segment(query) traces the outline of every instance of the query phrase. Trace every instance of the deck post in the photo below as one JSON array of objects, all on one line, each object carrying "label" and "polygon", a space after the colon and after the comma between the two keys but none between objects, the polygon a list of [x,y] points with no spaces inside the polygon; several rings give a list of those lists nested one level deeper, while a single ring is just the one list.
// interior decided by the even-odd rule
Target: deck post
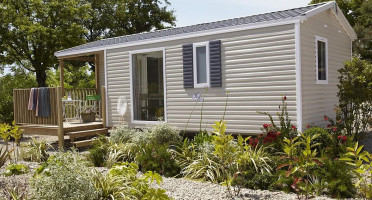
[{"label": "deck post", "polygon": [[63,119],[63,115],[62,98],[62,87],[60,86],[58,87],[57,88],[57,103],[58,125],[58,141],[59,147],[61,150],[64,146],[64,136]]},{"label": "deck post", "polygon": [[100,93],[100,89],[99,74],[99,54],[95,54],[94,59],[95,57],[95,84],[96,94],[99,94]]},{"label": "deck post", "polygon": [[63,95],[64,93],[64,61],[63,59],[59,59],[60,76],[60,85],[62,93]]},{"label": "deck post", "polygon": [[106,120],[106,88],[107,87],[103,86],[101,88],[101,113],[103,126],[105,128],[107,127]]}]

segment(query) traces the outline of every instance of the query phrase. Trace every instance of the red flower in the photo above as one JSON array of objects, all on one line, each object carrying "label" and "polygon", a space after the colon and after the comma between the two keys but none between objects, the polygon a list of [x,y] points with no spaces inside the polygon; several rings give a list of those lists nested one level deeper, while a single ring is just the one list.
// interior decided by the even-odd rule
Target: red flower
[{"label": "red flower", "polygon": [[333,127],[332,130],[332,131],[336,132],[337,131],[337,127]]},{"label": "red flower", "polygon": [[346,141],[347,139],[346,135],[345,137],[344,135],[342,138],[343,141]]},{"label": "red flower", "polygon": [[324,116],[324,120],[327,121],[329,120],[327,116]]},{"label": "red flower", "polygon": [[331,124],[329,124],[328,123],[327,128],[330,128],[331,126]]},{"label": "red flower", "polygon": [[292,127],[292,130],[294,130],[296,129],[296,126],[292,125],[291,129]]},{"label": "red flower", "polygon": [[278,135],[276,136],[280,136],[282,134],[279,130],[276,134]]},{"label": "red flower", "polygon": [[342,136],[340,135],[338,135],[338,139],[341,139]]},{"label": "red flower", "polygon": [[310,125],[308,124],[307,123],[306,128],[310,128]]},{"label": "red flower", "polygon": [[287,100],[287,97],[285,96],[284,95],[283,100]]},{"label": "red flower", "polygon": [[263,124],[263,126],[266,130],[269,125],[267,124],[266,124]]}]

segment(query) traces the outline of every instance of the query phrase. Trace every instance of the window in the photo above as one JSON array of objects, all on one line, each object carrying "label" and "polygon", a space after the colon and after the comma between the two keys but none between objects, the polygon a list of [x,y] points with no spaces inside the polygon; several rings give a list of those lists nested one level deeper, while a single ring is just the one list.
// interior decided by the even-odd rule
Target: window
[{"label": "window", "polygon": [[132,121],[155,121],[164,120],[164,85],[163,62],[163,51],[156,51],[152,52],[149,52],[132,54],[132,100],[133,104],[132,109]]},{"label": "window", "polygon": [[328,49],[327,40],[328,39],[317,36],[316,37],[316,74],[317,78],[316,80],[316,84],[328,84]]},{"label": "window", "polygon": [[197,88],[209,87],[210,83],[209,71],[209,43],[197,43],[193,45],[193,59],[194,65],[193,63],[194,69],[193,67],[194,75],[194,87]]}]

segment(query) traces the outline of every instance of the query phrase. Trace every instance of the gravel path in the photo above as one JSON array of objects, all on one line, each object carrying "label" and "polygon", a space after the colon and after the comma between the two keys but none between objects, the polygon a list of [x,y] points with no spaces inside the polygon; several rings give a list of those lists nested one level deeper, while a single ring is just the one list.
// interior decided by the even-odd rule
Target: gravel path
[{"label": "gravel path", "polygon": [[[222,200],[233,199],[238,200],[242,199],[253,200],[265,199],[286,200],[293,200],[298,198],[295,194],[287,194],[283,192],[273,192],[266,190],[257,190],[245,189],[245,188],[241,190],[241,196],[237,197],[232,197],[229,195],[226,187],[220,185],[207,182],[201,182],[189,180],[181,178],[163,178],[163,183],[160,187],[166,190],[166,194],[176,200]],[[323,197],[317,197],[314,199],[320,199],[324,200],[331,198]]]}]

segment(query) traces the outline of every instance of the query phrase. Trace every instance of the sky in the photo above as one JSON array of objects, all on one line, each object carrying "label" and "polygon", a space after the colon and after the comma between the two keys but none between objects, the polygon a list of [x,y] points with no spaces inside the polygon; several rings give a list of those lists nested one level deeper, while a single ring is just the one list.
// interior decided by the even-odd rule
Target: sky
[{"label": "sky", "polygon": [[[201,23],[210,22],[234,18],[241,17],[270,12],[294,8],[308,5],[311,0],[169,0],[171,4],[170,9],[174,9],[177,21],[176,22],[176,26],[179,27],[197,24]],[[6,68],[5,73],[9,72]]]},{"label": "sky", "polygon": [[241,17],[270,12],[294,8],[308,5],[311,0],[169,0],[171,4],[170,8],[174,9],[177,21],[176,22],[176,26],[179,27],[197,24],[201,23],[210,22],[228,19],[232,18]]}]

